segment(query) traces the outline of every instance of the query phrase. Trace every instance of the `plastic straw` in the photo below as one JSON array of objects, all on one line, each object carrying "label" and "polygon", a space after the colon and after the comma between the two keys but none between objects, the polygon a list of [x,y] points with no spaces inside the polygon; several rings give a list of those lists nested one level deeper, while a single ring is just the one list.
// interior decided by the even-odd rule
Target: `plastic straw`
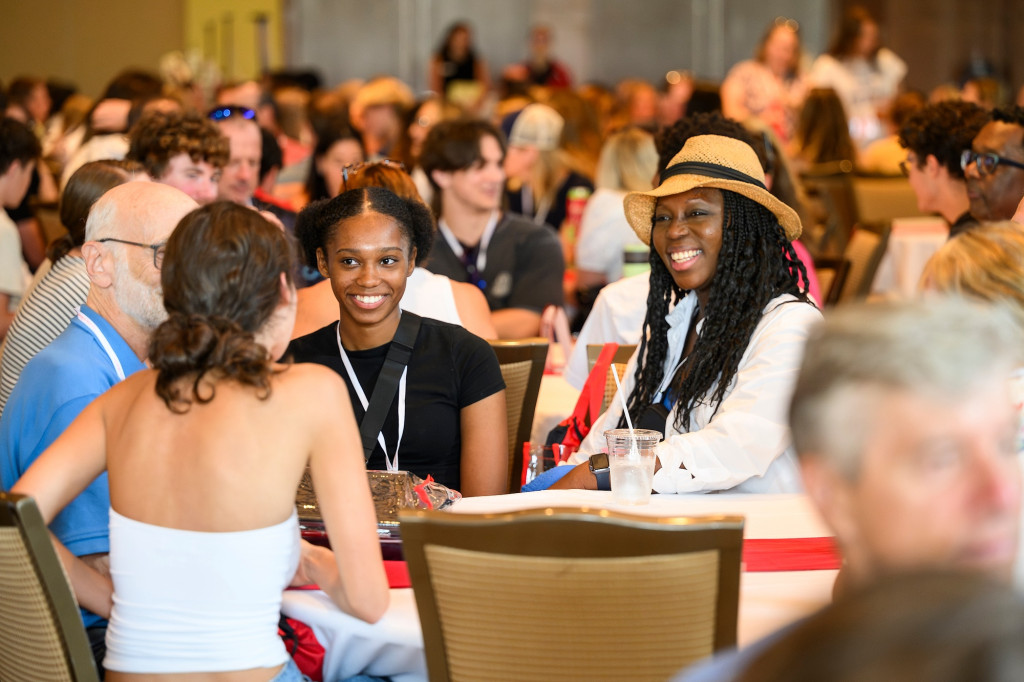
[{"label": "plastic straw", "polygon": [[619,378],[618,373],[613,364],[610,368],[612,372],[615,383],[630,434],[631,438],[631,444],[627,456],[631,459],[638,459],[640,457],[637,440],[635,436],[634,428],[629,414],[626,401]]},{"label": "plastic straw", "polygon": [[613,365],[609,368],[611,369],[624,414],[626,419],[627,425],[632,437],[634,430],[628,410],[627,405],[617,371]]}]

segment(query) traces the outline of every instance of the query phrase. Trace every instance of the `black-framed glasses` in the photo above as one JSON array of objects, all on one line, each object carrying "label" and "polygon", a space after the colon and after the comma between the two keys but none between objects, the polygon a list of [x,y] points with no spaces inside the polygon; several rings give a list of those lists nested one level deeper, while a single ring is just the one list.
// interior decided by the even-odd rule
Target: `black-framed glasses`
[{"label": "black-framed glasses", "polygon": [[166,247],[166,243],[154,244],[147,244],[126,240],[115,238],[102,238],[94,241],[102,243],[107,242],[112,242],[150,249],[153,253],[153,264],[156,270],[161,270],[162,264]]},{"label": "black-framed glasses", "polygon": [[236,116],[249,120],[254,120],[256,115],[255,111],[246,107],[234,105],[225,105],[216,107],[210,110],[208,114],[208,118],[215,121],[223,121]]},{"label": "black-framed glasses", "polygon": [[964,150],[961,155],[960,163],[962,171],[966,172],[969,166],[974,163],[979,176],[984,177],[994,173],[1000,164],[1013,167],[1020,169],[1024,169],[1024,163],[1009,159],[994,153],[978,153],[971,150]]},{"label": "black-framed glasses", "polygon": [[362,162],[355,164],[346,165],[342,170],[342,179],[343,181],[341,191],[344,192],[348,191],[348,185],[349,179],[358,173],[370,167],[379,165],[387,167],[395,168],[403,172],[407,172],[405,165],[401,161],[389,159],[383,159],[373,162]]}]

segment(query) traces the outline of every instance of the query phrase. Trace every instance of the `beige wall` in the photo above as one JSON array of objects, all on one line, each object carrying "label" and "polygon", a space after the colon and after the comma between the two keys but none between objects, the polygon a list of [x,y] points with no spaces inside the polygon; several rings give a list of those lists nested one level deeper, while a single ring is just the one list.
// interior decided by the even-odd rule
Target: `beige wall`
[{"label": "beige wall", "polygon": [[183,13],[181,0],[2,0],[2,19],[0,23],[0,79],[6,84],[14,75],[29,74],[65,79],[75,83],[84,94],[96,97],[118,71],[129,66],[157,70],[160,56],[169,51],[183,49]]},{"label": "beige wall", "polygon": [[257,39],[257,31],[255,19],[258,15],[264,17],[266,22],[266,60],[270,69],[279,69],[282,64],[281,36],[283,31],[282,22],[281,0],[184,0],[185,49],[190,52],[195,51],[217,64],[224,78],[229,81],[258,78],[262,71],[261,61],[264,57]]}]

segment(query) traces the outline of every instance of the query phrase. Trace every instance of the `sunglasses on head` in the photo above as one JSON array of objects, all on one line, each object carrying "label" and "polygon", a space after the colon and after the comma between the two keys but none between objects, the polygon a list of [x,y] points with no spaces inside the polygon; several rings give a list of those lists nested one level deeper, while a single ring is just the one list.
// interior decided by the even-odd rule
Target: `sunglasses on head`
[{"label": "sunglasses on head", "polygon": [[208,114],[208,118],[215,121],[222,121],[237,116],[252,121],[255,117],[255,111],[246,107],[231,105],[226,105],[213,108]]}]

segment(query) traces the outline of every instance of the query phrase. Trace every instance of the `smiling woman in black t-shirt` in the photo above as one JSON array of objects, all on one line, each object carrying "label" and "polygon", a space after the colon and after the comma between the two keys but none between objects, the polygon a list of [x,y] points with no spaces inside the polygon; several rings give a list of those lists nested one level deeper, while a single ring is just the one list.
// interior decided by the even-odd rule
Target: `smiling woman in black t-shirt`
[{"label": "smiling woman in black t-shirt", "polygon": [[[429,210],[420,202],[401,198],[382,188],[352,190],[335,198],[309,205],[298,217],[296,230],[310,261],[314,256],[319,270],[329,280],[339,304],[340,321],[293,341],[289,349],[296,362],[315,362],[333,368],[346,381],[357,420],[362,421],[401,321],[414,317],[398,308],[409,274],[429,250],[434,235]],[[409,359],[366,464],[369,469],[407,470],[421,477],[432,475],[434,479],[467,495],[499,494],[507,490],[507,445],[504,385],[496,358],[488,343],[458,326],[423,317],[415,334]]]}]

